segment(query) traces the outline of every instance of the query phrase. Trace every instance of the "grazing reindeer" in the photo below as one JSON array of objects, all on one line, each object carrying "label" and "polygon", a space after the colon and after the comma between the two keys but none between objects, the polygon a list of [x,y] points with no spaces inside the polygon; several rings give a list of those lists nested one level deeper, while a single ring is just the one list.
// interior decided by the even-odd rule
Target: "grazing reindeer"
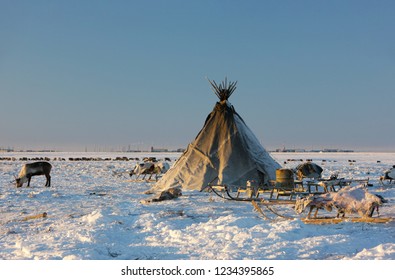
[{"label": "grazing reindeer", "polygon": [[35,162],[33,163],[25,164],[22,168],[19,174],[18,178],[16,178],[16,187],[22,187],[24,183],[28,183],[27,185],[29,188],[31,179],[32,176],[45,175],[45,176],[47,180],[45,186],[50,187],[51,182],[51,178],[50,173],[52,166],[50,163],[46,162]]}]

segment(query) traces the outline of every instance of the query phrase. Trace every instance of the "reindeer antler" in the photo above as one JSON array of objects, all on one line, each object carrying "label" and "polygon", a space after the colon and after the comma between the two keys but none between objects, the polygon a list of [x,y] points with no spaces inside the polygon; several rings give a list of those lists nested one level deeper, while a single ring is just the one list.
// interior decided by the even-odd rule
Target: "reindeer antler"
[{"label": "reindeer antler", "polygon": [[15,183],[17,179],[17,176],[15,175],[13,175],[15,179],[15,180],[9,182],[11,183]]}]

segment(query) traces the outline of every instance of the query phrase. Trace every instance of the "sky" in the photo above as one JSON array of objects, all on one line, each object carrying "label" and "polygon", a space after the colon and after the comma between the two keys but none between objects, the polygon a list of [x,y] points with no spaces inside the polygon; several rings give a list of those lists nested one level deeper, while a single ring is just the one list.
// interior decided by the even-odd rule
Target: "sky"
[{"label": "sky", "polygon": [[68,151],[119,149],[143,149],[147,147],[184,148],[195,138],[218,99],[211,90],[207,78],[220,82],[225,78],[238,82],[236,90],[229,100],[267,150],[283,147],[311,149],[333,148],[366,151],[395,151],[394,107],[395,101],[395,1],[319,1],[230,1],[208,0],[191,1],[177,0],[157,1],[151,0],[137,1],[16,1],[0,0],[0,148],[29,149],[52,149]]}]

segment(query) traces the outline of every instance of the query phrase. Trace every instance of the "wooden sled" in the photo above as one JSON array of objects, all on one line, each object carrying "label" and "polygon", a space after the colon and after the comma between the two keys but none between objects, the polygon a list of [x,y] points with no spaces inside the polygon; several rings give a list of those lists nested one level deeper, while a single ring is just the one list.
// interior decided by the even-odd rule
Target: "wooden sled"
[{"label": "wooden sled", "polygon": [[253,201],[259,201],[260,199],[253,196],[249,197],[242,198],[237,196],[233,196],[230,192],[229,187],[226,185],[208,185],[201,191],[207,190],[226,200],[243,201],[248,201],[246,202]]},{"label": "wooden sled", "polygon": [[321,217],[317,218],[309,218],[311,219],[306,218],[300,219],[306,224],[336,224],[344,222],[363,223],[388,223],[390,222],[394,219],[390,217],[356,217],[344,218],[324,217]]},{"label": "wooden sled", "polygon": [[259,198],[256,196],[244,197],[234,196],[230,193],[229,188],[225,185],[209,185],[204,189],[208,189],[211,192],[215,194],[223,199],[232,201],[251,202],[255,210],[266,220],[273,220],[279,217],[286,219],[294,219],[294,217],[287,216],[280,213],[274,208],[275,206],[286,205],[294,205],[297,200],[285,199],[273,199],[271,198],[267,199]]},{"label": "wooden sled", "polygon": [[[208,185],[202,190],[207,190],[226,200],[240,201],[249,202],[255,201],[256,202],[260,202],[266,205],[271,204],[295,204],[296,200],[292,196],[288,195],[281,195],[281,197],[287,196],[287,199],[280,199],[278,194],[275,198],[272,194],[273,193],[272,189],[266,192],[271,195],[268,199],[260,198],[259,195],[262,192],[253,193],[244,197],[239,196],[241,191],[239,188],[236,195],[232,194],[228,186],[226,185]],[[294,195],[297,193],[291,193]]]}]

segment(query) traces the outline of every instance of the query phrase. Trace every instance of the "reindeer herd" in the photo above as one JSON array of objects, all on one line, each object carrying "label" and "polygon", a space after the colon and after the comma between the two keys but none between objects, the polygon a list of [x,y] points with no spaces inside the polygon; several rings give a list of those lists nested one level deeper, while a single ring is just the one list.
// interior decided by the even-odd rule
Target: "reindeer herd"
[{"label": "reindeer herd", "polygon": [[[45,175],[46,181],[45,186],[50,188],[51,184],[51,178],[50,173],[52,169],[52,165],[48,162],[49,158],[45,158],[46,161],[40,161],[24,164],[21,169],[18,176],[19,177],[15,176],[15,183],[17,188],[22,187],[26,182],[28,187],[30,186],[31,178],[35,176]],[[164,174],[170,167],[170,164],[166,161],[171,161],[170,158],[165,158],[164,161],[159,161],[153,157],[144,158],[142,163],[137,163],[129,173],[131,179],[134,175],[136,180],[143,176],[142,180],[146,180],[145,179],[148,174],[149,176],[147,180],[151,180],[152,176],[155,176],[155,180],[157,181],[160,175]],[[131,159],[122,157],[117,157],[114,161],[119,161],[140,160],[137,158]],[[96,159],[80,158],[73,158],[68,161],[78,161],[82,160],[89,161],[93,161]],[[30,160],[23,158],[19,160]],[[60,159],[58,160],[62,161],[65,159]],[[99,159],[102,160],[108,160],[106,159]]]},{"label": "reindeer herd", "polygon": [[[377,213],[380,206],[387,201],[379,195],[369,193],[364,186],[360,186],[354,187],[348,186],[336,192],[329,192],[321,194],[311,194],[301,198],[297,198],[294,209],[296,213],[301,214],[305,209],[309,208],[307,219],[311,219],[311,214],[315,209],[314,218],[317,218],[318,209],[326,209],[329,213],[333,209],[337,209],[337,217],[344,217],[346,213],[357,213],[362,217],[371,217],[376,209]],[[167,161],[157,161],[156,158],[146,158],[141,162],[136,163],[133,169],[128,172],[130,178],[135,177],[136,181],[142,176],[143,181],[149,175],[147,181],[151,180],[154,175],[157,182],[159,176],[169,171],[170,165]],[[53,166],[47,161],[39,161],[30,163],[23,165],[17,178],[15,175],[15,183],[17,188],[22,187],[26,182],[28,187],[30,186],[31,178],[35,176],[45,175],[46,179],[45,187],[51,187],[51,178],[50,174]],[[296,176],[303,178],[319,178],[323,169],[309,162],[308,165],[298,165]],[[391,184],[395,177],[395,164],[392,168],[384,172],[384,176],[380,177],[380,183],[387,179]]]},{"label": "reindeer herd", "polygon": [[[48,162],[50,158],[32,158],[40,161],[24,164],[21,169],[18,177],[15,176],[15,182],[17,187],[22,187],[27,181],[27,186],[30,186],[31,177],[36,176],[43,175],[47,178],[45,186],[50,187],[51,183],[51,178],[50,173],[53,166]],[[148,180],[151,180],[152,176],[155,176],[155,180],[158,180],[158,177],[168,171],[170,167],[168,161],[172,160],[167,157],[162,160],[158,160],[154,157],[145,157],[141,163],[137,163],[129,173],[130,178],[134,176],[136,181],[142,176],[142,180],[145,180],[146,176],[149,175]],[[308,177],[312,174],[319,177],[322,171],[322,168],[310,162],[310,163],[298,165],[297,172],[298,177]],[[69,158],[69,161],[107,161],[111,160],[120,161],[130,161],[132,160],[139,161],[139,158],[118,157],[114,159],[108,158],[89,158],[84,157],[80,158]],[[385,184],[382,182],[389,181],[390,185],[394,179],[395,182],[395,164],[392,168],[384,172],[384,176],[380,176],[380,183]],[[22,161],[33,160],[28,158],[19,158]],[[65,161],[65,158],[56,158],[53,160]],[[0,158],[1,159],[5,160],[5,158]]]},{"label": "reindeer herd", "polygon": [[[299,214],[309,207],[308,219],[315,208],[314,218],[316,218],[319,209],[325,209],[330,212],[334,208],[338,210],[337,216],[352,212],[356,211],[362,216],[367,217],[371,217],[375,208],[378,212],[378,207],[385,201],[381,196],[369,194],[362,188],[357,188],[352,190],[355,196],[362,197],[370,202],[366,204],[357,205],[349,199],[350,192],[344,192],[348,188],[344,188],[336,193],[326,193],[319,195],[311,195],[296,200],[295,211]],[[26,182],[28,187],[30,186],[31,178],[35,176],[45,175],[46,179],[45,187],[51,187],[51,178],[50,174],[53,166],[47,161],[36,161],[38,162],[28,163],[23,165],[17,178],[15,175],[15,183],[17,188],[22,187]],[[159,176],[163,174],[169,170],[170,164],[166,161],[157,161],[156,158],[145,158],[142,162],[136,163],[133,169],[128,173],[131,178],[134,176],[136,181],[142,176],[142,180],[145,180],[146,176],[149,175],[148,180],[150,180],[154,175],[157,182]],[[322,169],[311,163],[307,165],[302,165],[298,166],[298,177],[310,177],[309,175],[320,177]],[[387,179],[391,184],[395,177],[395,165],[392,168],[384,172],[384,176],[380,177],[380,183]],[[365,205],[368,205],[365,210]]]}]

